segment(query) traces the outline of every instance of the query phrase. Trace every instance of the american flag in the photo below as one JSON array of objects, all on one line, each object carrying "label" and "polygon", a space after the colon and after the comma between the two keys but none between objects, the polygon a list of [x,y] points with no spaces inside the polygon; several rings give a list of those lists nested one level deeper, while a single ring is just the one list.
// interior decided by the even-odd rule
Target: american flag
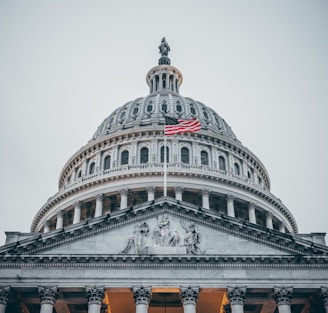
[{"label": "american flag", "polygon": [[200,130],[201,128],[201,123],[195,118],[194,118],[187,120],[179,119],[165,116],[165,129],[164,133],[166,137],[167,136],[184,133],[189,132],[196,132]]}]

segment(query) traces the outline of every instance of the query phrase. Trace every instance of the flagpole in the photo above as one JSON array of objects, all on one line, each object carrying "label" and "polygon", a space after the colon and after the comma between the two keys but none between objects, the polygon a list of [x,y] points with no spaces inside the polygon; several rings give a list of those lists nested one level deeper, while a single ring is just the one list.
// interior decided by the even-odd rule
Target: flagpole
[{"label": "flagpole", "polygon": [[166,124],[165,119],[164,117],[164,197],[168,196],[167,195],[167,146],[166,148],[167,143],[167,139],[165,133],[165,128]]}]

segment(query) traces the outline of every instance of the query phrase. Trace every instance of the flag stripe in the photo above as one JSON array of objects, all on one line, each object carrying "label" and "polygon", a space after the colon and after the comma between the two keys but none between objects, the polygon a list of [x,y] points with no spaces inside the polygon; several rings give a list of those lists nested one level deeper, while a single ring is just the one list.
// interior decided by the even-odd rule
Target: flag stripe
[{"label": "flag stripe", "polygon": [[168,136],[181,133],[192,132],[196,132],[200,130],[201,128],[201,123],[195,118],[189,120],[185,120],[179,119],[178,121],[179,123],[175,125],[165,125],[165,135]]}]

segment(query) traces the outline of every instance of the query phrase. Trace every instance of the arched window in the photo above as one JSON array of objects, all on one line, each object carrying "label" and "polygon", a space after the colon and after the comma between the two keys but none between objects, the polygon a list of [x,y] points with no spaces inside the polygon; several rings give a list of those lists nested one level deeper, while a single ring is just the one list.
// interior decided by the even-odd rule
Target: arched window
[{"label": "arched window", "polygon": [[[164,163],[164,146],[163,147],[162,145],[160,154],[161,162],[162,163]],[[166,162],[169,163],[169,149],[170,148],[166,147]]]},{"label": "arched window", "polygon": [[129,152],[126,150],[124,150],[121,155],[121,165],[123,165],[128,164],[129,160]]},{"label": "arched window", "polygon": [[249,170],[247,173],[248,179],[251,179],[252,177],[251,172]]},{"label": "arched window", "polygon": [[147,163],[149,159],[149,152],[147,147],[143,147],[140,151],[140,163]]},{"label": "arched window", "polygon": [[82,173],[81,169],[78,173],[78,176],[76,177],[81,178],[82,174]]},{"label": "arched window", "polygon": [[240,176],[240,168],[238,164],[236,163],[234,163],[234,173],[239,176]]},{"label": "arched window", "polygon": [[202,150],[201,153],[201,165],[209,165],[208,153],[204,150]]},{"label": "arched window", "polygon": [[111,156],[107,155],[109,156],[106,156],[104,159],[104,170],[109,169],[110,169],[111,163]]},{"label": "arched window", "polygon": [[220,170],[224,170],[224,171],[226,170],[226,166],[225,159],[223,156],[219,156],[219,168]]},{"label": "arched window", "polygon": [[190,160],[189,149],[185,147],[184,146],[181,150],[181,162],[187,164],[191,163],[190,162]]},{"label": "arched window", "polygon": [[93,174],[95,170],[95,162],[92,162],[89,167],[89,175]]}]

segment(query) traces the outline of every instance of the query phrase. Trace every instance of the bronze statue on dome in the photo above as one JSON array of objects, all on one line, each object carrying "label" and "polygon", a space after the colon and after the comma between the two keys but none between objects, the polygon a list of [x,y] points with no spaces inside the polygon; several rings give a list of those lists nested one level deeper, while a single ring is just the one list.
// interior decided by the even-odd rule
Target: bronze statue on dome
[{"label": "bronze statue on dome", "polygon": [[161,41],[161,43],[159,47],[160,53],[162,57],[164,56],[168,56],[168,54],[170,50],[170,48],[167,42],[166,41],[165,37],[163,37]]}]

